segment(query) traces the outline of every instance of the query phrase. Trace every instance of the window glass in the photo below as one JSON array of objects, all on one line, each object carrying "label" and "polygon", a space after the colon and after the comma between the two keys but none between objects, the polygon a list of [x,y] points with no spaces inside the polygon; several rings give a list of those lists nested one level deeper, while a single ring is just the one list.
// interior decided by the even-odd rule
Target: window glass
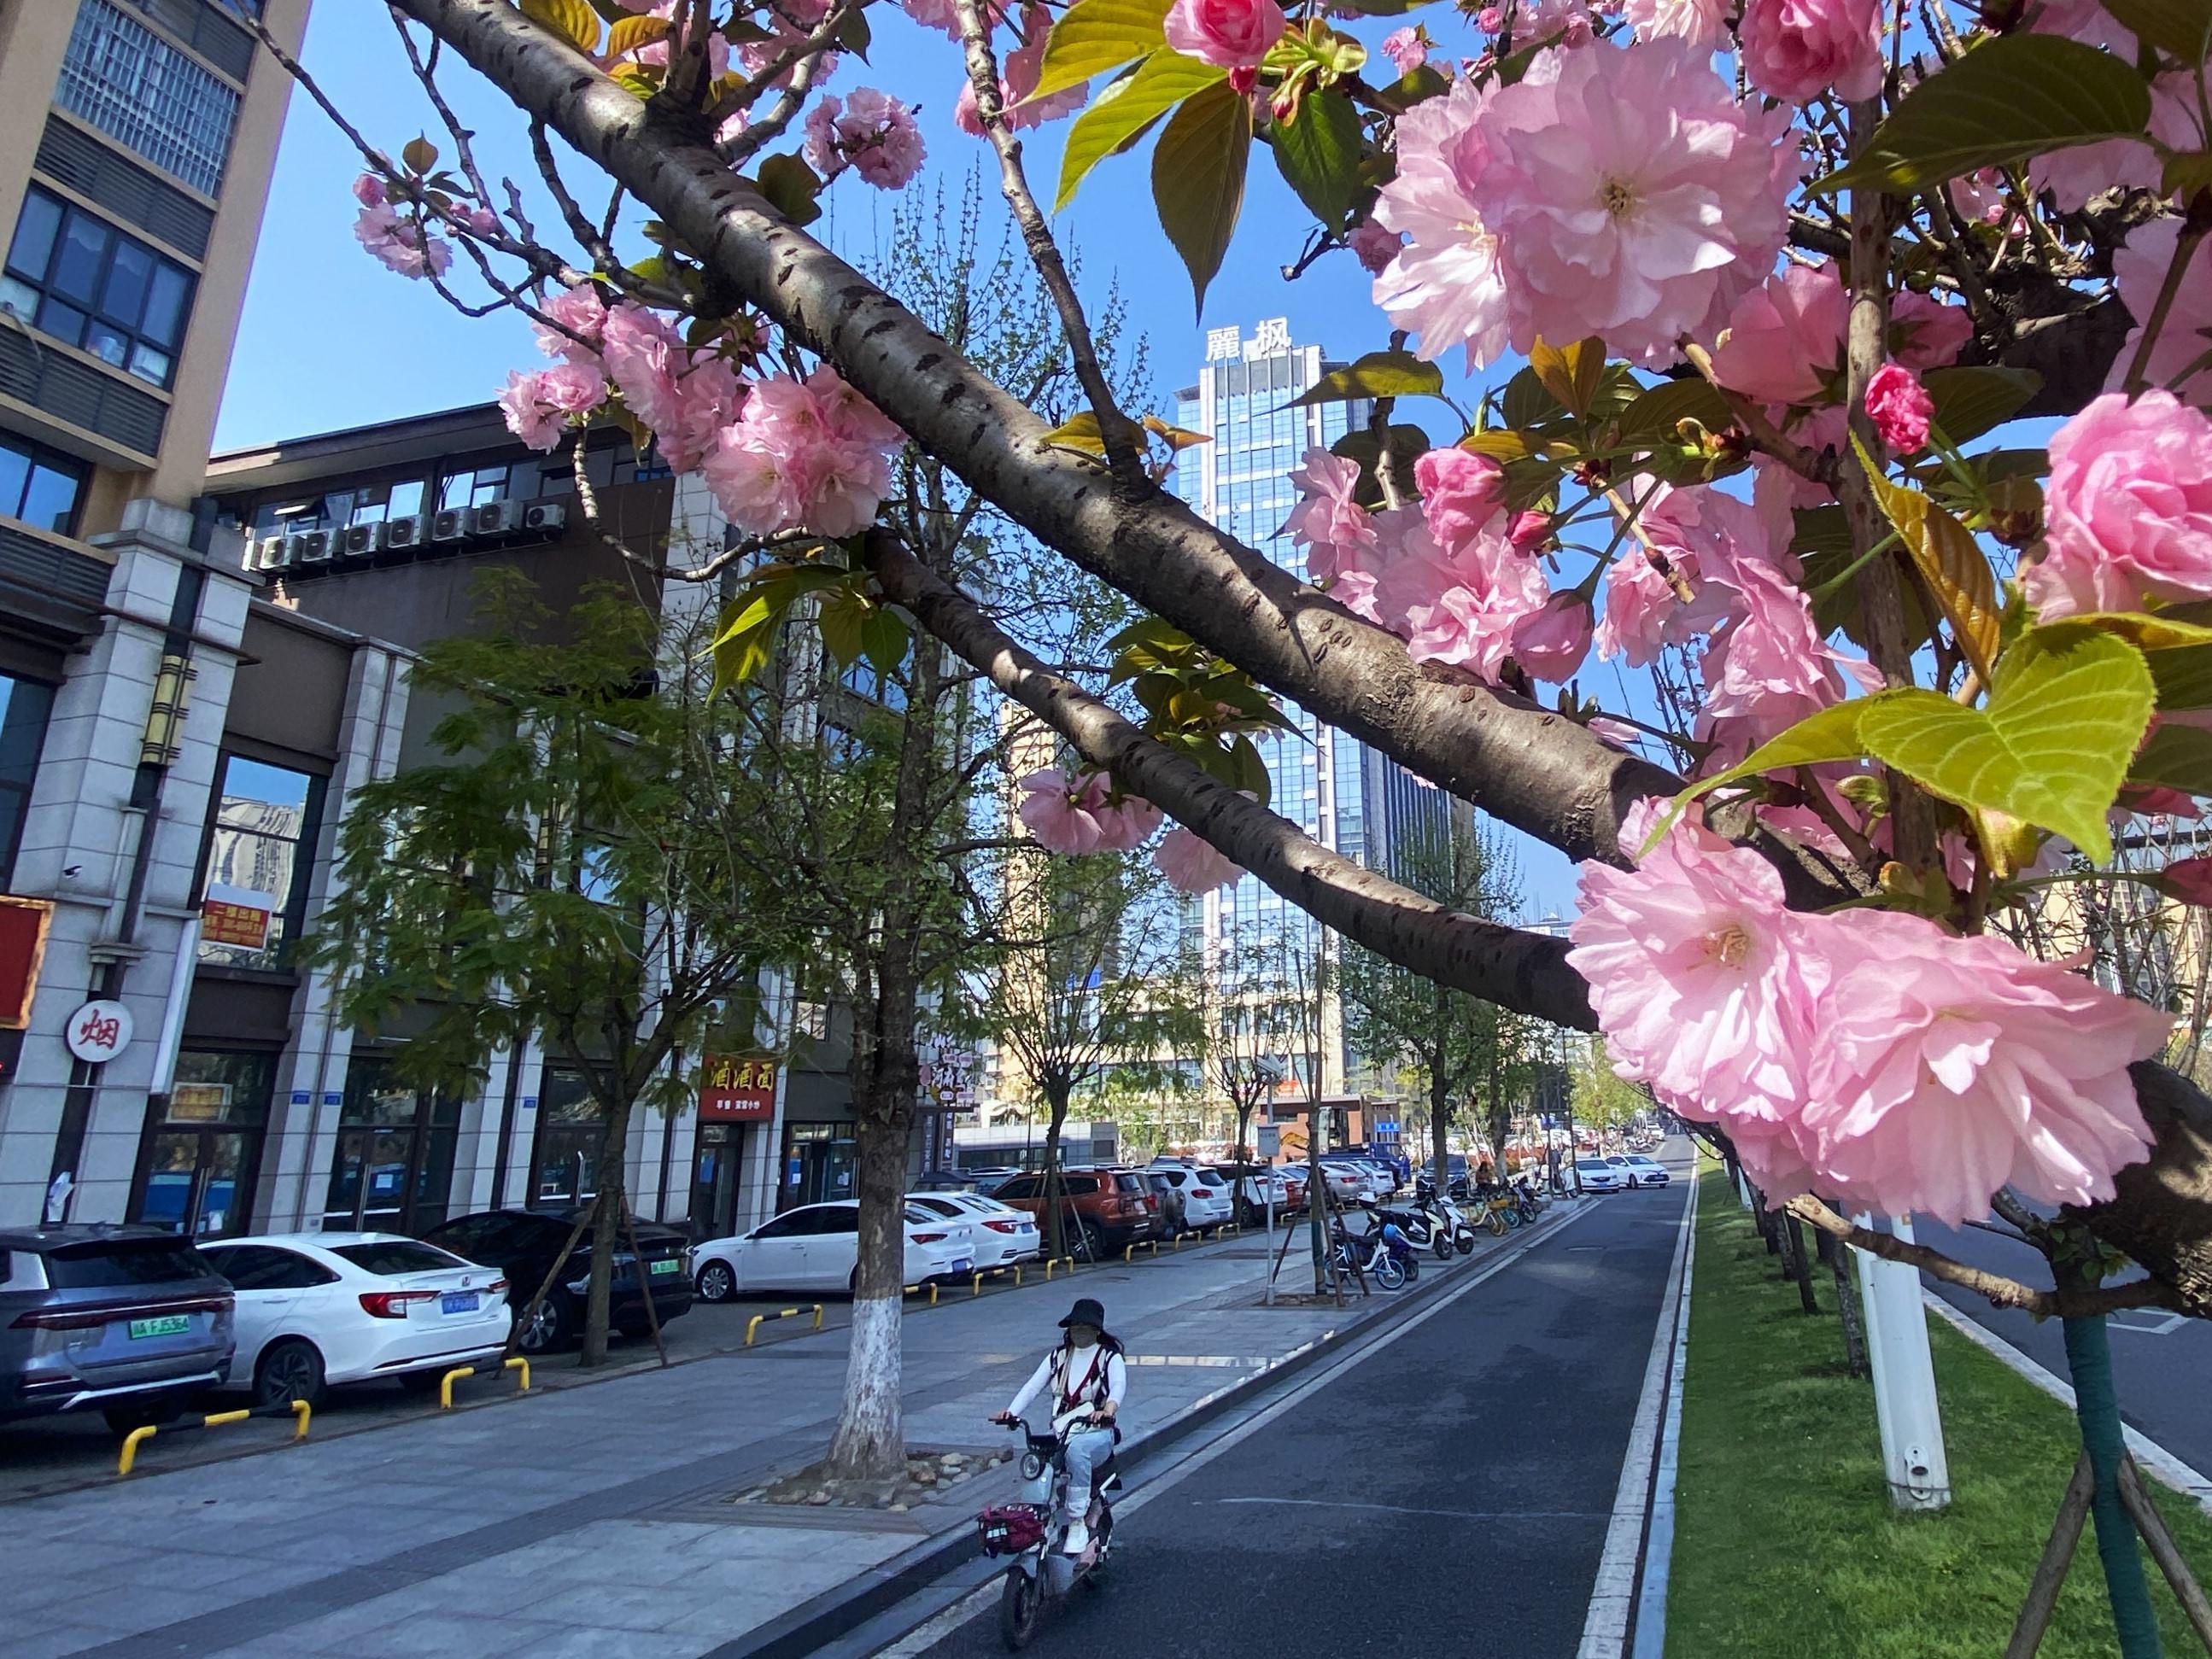
[{"label": "window glass", "polygon": [[[306,901],[323,780],[309,774],[232,755],[225,756],[211,830],[205,878],[208,889],[230,889],[230,896],[210,894],[247,925],[234,934],[219,934],[211,927],[202,939],[200,960],[228,966],[275,969],[288,965]],[[268,916],[265,930],[252,926],[252,913],[259,906]]]},{"label": "window glass", "polygon": [[857,1206],[847,1205],[824,1206],[815,1212],[817,1218],[813,1231],[825,1235],[855,1234],[858,1227]]},{"label": "window glass", "polygon": [[240,100],[239,92],[206,68],[105,0],[81,0],[54,101],[204,194],[218,194]]},{"label": "window glass", "polygon": [[174,348],[178,342],[181,322],[191,285],[189,275],[178,267],[161,261],[154,270],[149,282],[148,298],[140,331],[148,339],[161,346]]},{"label": "window glass", "polygon": [[34,190],[26,195],[6,264],[35,281],[42,277],[51,261],[54,241],[63,217],[62,205],[56,198]]},{"label": "window glass", "polygon": [[754,1231],[749,1237],[757,1240],[781,1239],[799,1236],[808,1212],[794,1212],[776,1218]]},{"label": "window glass", "polygon": [[53,698],[53,689],[45,684],[0,675],[0,891],[8,889]]},{"label": "window glass", "polygon": [[330,1247],[332,1254],[370,1273],[386,1276],[449,1270],[465,1265],[444,1250],[417,1241],[394,1239]]},{"label": "window glass", "polygon": [[94,296],[113,234],[106,225],[80,210],[72,210],[46,280],[50,291],[82,305],[89,305]]},{"label": "window glass", "polygon": [[64,1246],[50,1253],[46,1259],[46,1278],[53,1289],[91,1289],[178,1282],[208,1277],[208,1265],[195,1249],[178,1242],[157,1239],[118,1239]]},{"label": "window glass", "polygon": [[1038,1193],[1038,1181],[1034,1177],[1020,1177],[1011,1181],[997,1189],[994,1196],[1002,1200],[1036,1198]]},{"label": "window glass", "polygon": [[125,240],[117,246],[101,291],[99,309],[103,316],[128,326],[137,322],[144,311],[149,287],[157,264],[153,252],[142,245]]},{"label": "window glass", "polygon": [[106,222],[34,187],[27,192],[9,259],[9,273],[0,302],[40,330],[155,385],[167,386],[195,280],[187,270]]}]

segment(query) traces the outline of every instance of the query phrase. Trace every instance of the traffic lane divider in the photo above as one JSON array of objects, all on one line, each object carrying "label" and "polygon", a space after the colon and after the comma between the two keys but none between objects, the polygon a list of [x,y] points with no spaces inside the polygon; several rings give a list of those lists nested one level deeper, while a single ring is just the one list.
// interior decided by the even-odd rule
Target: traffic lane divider
[{"label": "traffic lane divider", "polygon": [[[246,1421],[258,1414],[266,1416],[276,1415],[280,1411],[293,1417],[295,1425],[293,1444],[307,1437],[312,1417],[312,1407],[307,1401],[295,1401],[279,1408],[240,1408],[203,1415],[197,1427],[213,1428]],[[127,1477],[133,1472],[140,1447],[160,1433],[162,1425],[145,1425],[131,1431],[125,1437],[118,1452],[116,1477]],[[169,1428],[196,1425],[172,1424]]]}]

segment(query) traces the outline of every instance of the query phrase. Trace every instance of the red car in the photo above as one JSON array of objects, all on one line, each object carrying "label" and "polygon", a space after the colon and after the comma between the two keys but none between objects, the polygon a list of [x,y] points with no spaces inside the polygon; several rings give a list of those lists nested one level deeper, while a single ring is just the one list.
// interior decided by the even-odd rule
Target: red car
[{"label": "red car", "polygon": [[[1065,1246],[1070,1252],[1101,1260],[1130,1244],[1164,1235],[1158,1202],[1143,1173],[1134,1170],[1098,1168],[1065,1170],[1059,1177]],[[1050,1237],[1045,1218],[1044,1176],[1034,1172],[1013,1177],[989,1193],[988,1196],[1036,1217],[1040,1231]]]}]

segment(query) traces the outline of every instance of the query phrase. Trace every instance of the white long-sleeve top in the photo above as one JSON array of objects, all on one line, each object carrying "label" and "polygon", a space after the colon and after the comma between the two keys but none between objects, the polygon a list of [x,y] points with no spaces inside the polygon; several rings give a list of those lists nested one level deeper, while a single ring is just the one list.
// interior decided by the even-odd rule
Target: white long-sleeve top
[{"label": "white long-sleeve top", "polygon": [[1094,1344],[1083,1346],[1055,1348],[1048,1352],[1014,1397],[1007,1409],[1010,1415],[1020,1415],[1026,1406],[1042,1394],[1050,1393],[1052,1415],[1057,1418],[1089,1399],[1096,1405],[1109,1401],[1118,1409],[1126,1394],[1127,1370],[1123,1355]]}]

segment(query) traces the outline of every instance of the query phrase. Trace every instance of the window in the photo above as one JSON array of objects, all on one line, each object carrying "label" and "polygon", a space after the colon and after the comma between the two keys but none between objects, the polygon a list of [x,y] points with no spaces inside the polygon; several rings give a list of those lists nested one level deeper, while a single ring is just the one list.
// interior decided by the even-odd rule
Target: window
[{"label": "window", "polygon": [[236,1291],[276,1291],[307,1289],[337,1281],[338,1275],[296,1252],[270,1246],[244,1245],[208,1250],[205,1257]]},{"label": "window", "polygon": [[369,1273],[385,1276],[449,1270],[466,1265],[447,1252],[423,1243],[398,1239],[331,1247],[332,1254]]},{"label": "window", "polygon": [[11,434],[0,434],[0,514],[38,528],[65,535],[75,533],[77,505],[86,480],[86,467],[77,460]]},{"label": "window", "polygon": [[994,1196],[1000,1200],[1030,1199],[1039,1195],[1040,1183],[1036,1176],[1024,1176],[1011,1180],[996,1190]]},{"label": "window", "polygon": [[55,97],[57,103],[209,197],[219,193],[240,94],[191,58],[104,0],[82,0]]},{"label": "window", "polygon": [[775,1240],[800,1236],[807,1230],[805,1224],[811,1212],[790,1213],[779,1217],[758,1228],[747,1237],[753,1240]]},{"label": "window", "polygon": [[0,891],[8,889],[39,763],[45,730],[54,696],[53,688],[41,683],[0,675]]},{"label": "window", "polygon": [[169,386],[196,281],[190,270],[87,212],[35,187],[27,191],[0,284],[0,307],[53,337],[82,349],[151,386]]},{"label": "window", "polygon": [[59,1290],[100,1289],[197,1280],[208,1276],[207,1263],[190,1246],[165,1239],[117,1239],[64,1246],[46,1255],[46,1276],[52,1287]]},{"label": "window", "polygon": [[[441,510],[477,507],[507,500],[526,501],[535,499],[540,493],[541,472],[538,463],[526,461],[462,467],[440,476],[437,507]],[[554,463],[556,474],[562,464]]]},{"label": "window", "polygon": [[266,900],[270,920],[261,944],[228,943],[204,937],[199,951],[202,962],[233,967],[278,970],[287,965],[302,921],[325,779],[232,754],[223,758],[207,858],[206,884],[232,889],[254,900]]}]

